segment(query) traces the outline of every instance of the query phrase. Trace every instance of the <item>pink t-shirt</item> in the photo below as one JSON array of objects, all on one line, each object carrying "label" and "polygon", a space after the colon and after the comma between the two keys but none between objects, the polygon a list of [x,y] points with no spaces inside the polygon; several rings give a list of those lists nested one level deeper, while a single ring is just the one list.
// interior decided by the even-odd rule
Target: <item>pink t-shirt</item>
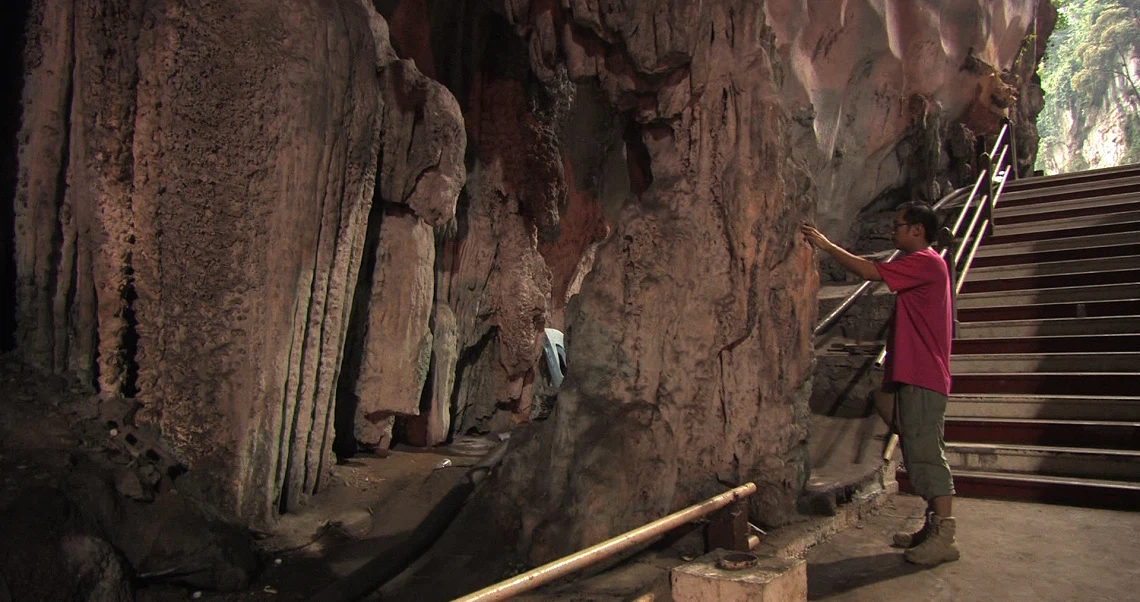
[{"label": "pink t-shirt", "polygon": [[948,395],[952,384],[949,368],[952,333],[952,323],[950,282],[946,264],[936,251],[929,248],[902,256],[892,261],[875,264],[881,276],[891,291],[897,293],[895,315],[888,339],[884,381],[911,384]]}]

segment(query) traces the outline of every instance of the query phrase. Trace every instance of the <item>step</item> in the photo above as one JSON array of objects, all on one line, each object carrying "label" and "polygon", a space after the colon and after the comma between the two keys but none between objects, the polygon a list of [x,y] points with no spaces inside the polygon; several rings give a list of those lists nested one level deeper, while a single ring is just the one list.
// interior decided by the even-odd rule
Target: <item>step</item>
[{"label": "step", "polygon": [[1140,192],[1140,178],[1134,176],[1117,179],[1109,183],[1098,183],[1094,184],[1086,183],[1066,184],[1052,187],[1029,190],[1004,190],[998,201],[998,207],[1015,207],[1036,206],[1046,210],[1054,203],[1080,199],[1087,199],[1106,196],[1114,196]]},{"label": "step", "polygon": [[959,469],[1083,478],[1128,481],[1140,481],[1140,451],[1127,450],[983,443],[968,443],[947,441],[945,450],[946,458],[952,470]]},{"label": "step", "polygon": [[1140,255],[1140,241],[1122,244],[1111,244],[1045,251],[1038,251],[1019,253],[1010,253],[997,255],[975,256],[971,263],[971,269],[1004,266],[1008,266],[1081,260],[1093,260],[1125,256],[1135,256]]},{"label": "step", "polygon": [[[1098,508],[1134,510],[1140,506],[1140,484],[1126,481],[1036,475],[960,469],[952,472],[957,496],[1002,499]],[[901,492],[915,493],[905,472],[901,468],[896,475]]]},{"label": "step", "polygon": [[1132,396],[1029,395],[973,394],[951,394],[947,409],[947,418],[1057,419],[1131,421],[1140,421],[1140,397]]},{"label": "step", "polygon": [[991,245],[1002,245],[1014,243],[1120,233],[1130,233],[1140,231],[1140,215],[1134,215],[1130,212],[1111,216],[1099,216],[1066,220],[1056,220],[1031,224],[1019,224],[998,228],[992,236],[987,236],[979,246],[983,249]]},{"label": "step", "polygon": [[975,254],[975,260],[991,257],[1009,255],[1032,254],[1066,250],[1133,244],[1140,244],[1140,231],[1110,234],[1095,234],[1063,238],[1039,240],[1001,244],[983,244]]},{"label": "step", "polygon": [[1076,172],[1035,176],[1009,180],[1005,188],[1011,192],[1020,192],[1047,187],[1051,188],[1074,184],[1109,184],[1116,180],[1133,177],[1140,176],[1140,165],[1136,164],[1124,165]]},{"label": "step", "polygon": [[1012,320],[981,322],[963,322],[958,325],[957,338],[1006,338],[1029,337],[1085,336],[1122,334],[1140,334],[1140,316],[1110,316],[1099,317],[1017,320]]},{"label": "step", "polygon": [[956,339],[952,342],[952,354],[957,355],[986,354],[1014,354],[1084,352],[1128,352],[1140,350],[1140,334],[1112,334],[1108,335],[1082,335],[1051,337],[1031,337]]},{"label": "step", "polygon": [[992,280],[1022,278],[1041,276],[1071,275],[1128,270],[1140,270],[1140,255],[1132,255],[1034,263],[988,267],[972,267],[969,272],[967,281],[971,283]]},{"label": "step", "polygon": [[1091,271],[1062,274],[1048,274],[1018,277],[983,279],[975,280],[972,270],[959,292],[965,294],[989,292],[1104,285],[1111,284],[1127,284],[1140,282],[1140,269],[1123,269],[1119,270]]},{"label": "step", "polygon": [[1030,305],[963,308],[958,308],[957,319],[961,322],[975,322],[1013,320],[1117,316],[1140,315],[1140,298],[1119,300],[1037,304]]},{"label": "step", "polygon": [[[1140,183],[1140,176],[1133,176],[1129,178],[1120,179],[1108,185],[1095,185],[1083,184],[1059,186],[1029,190],[1011,190],[1007,181],[995,209],[1001,219],[1002,213],[1015,214],[1041,213],[1085,208],[1089,206],[1108,205],[1129,201],[1130,197],[1134,198],[1138,193],[1137,187]],[[1028,203],[1029,200],[1040,201],[1036,203]]]},{"label": "step", "polygon": [[1116,215],[1124,213],[1140,211],[1140,183],[1136,191],[1125,194],[1109,195],[1053,202],[1046,205],[1010,206],[999,204],[995,209],[995,227],[999,229],[1016,224],[1026,224],[1058,220],[1066,220],[1093,216]]},{"label": "step", "polygon": [[951,356],[951,373],[955,375],[961,374],[1042,372],[1055,373],[1127,373],[1133,371],[1140,371],[1140,351],[1111,353],[1097,352],[980,354],[958,355]]},{"label": "step", "polygon": [[990,442],[1025,445],[1120,449],[1125,450],[1140,450],[1140,422],[1093,420],[962,418],[948,418],[945,422],[945,439],[951,441],[981,443]]},{"label": "step", "polygon": [[1100,285],[1030,289],[963,294],[957,296],[956,305],[960,312],[965,309],[1001,307],[1008,306],[1107,301],[1140,298],[1140,283],[1125,283]]},{"label": "step", "polygon": [[1133,372],[975,372],[952,374],[952,392],[963,394],[1018,394],[1116,395],[1130,395],[1140,391],[1140,373]]}]

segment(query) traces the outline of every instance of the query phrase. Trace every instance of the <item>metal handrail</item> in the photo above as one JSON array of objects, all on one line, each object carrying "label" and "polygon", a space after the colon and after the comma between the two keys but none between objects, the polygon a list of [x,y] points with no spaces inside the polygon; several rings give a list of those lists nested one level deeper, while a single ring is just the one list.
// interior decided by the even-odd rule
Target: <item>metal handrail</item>
[{"label": "metal handrail", "polygon": [[[878,281],[866,280],[835,309],[819,322],[812,333],[817,337],[834,325],[843,314],[853,305],[855,301],[873,287],[879,285]],[[959,213],[951,233],[956,236],[957,232],[976,196],[979,189],[989,174],[993,166],[991,165],[981,172],[972,188],[969,196]],[[955,190],[945,196],[934,205],[934,209],[937,210],[950,203],[967,188],[963,187]],[[1000,132],[992,152],[989,156],[993,156],[1009,128],[1007,122]],[[888,257],[887,262],[895,258],[900,253],[896,250]]]},{"label": "metal handrail", "polygon": [[[880,281],[865,280],[858,288],[846,297],[844,301],[819,322],[813,331],[814,336],[818,336],[825,332],[838,321],[841,316],[863,295],[871,289],[880,285]],[[946,195],[933,206],[935,210],[951,203],[964,194],[968,187],[962,187],[951,192]],[[966,202],[966,207],[971,203],[977,188],[982,182],[978,181]],[[887,261],[891,261],[899,255],[901,251],[895,250],[887,257]],[[956,233],[959,224],[955,224],[954,233]]]},{"label": "metal handrail", "polygon": [[[956,319],[957,296],[964,282],[978,247],[985,234],[992,233],[993,218],[998,198],[1004,187],[1011,170],[1015,170],[1017,166],[1011,166],[1000,173],[998,185],[994,187],[992,174],[998,174],[1007,154],[1008,144],[1003,145],[1005,136],[1008,132],[1012,143],[1013,137],[1011,123],[1006,119],[991,151],[987,156],[991,158],[1001,149],[996,161],[991,160],[989,167],[980,173],[971,197],[963,207],[955,224],[955,234],[971,204],[981,183],[986,182],[988,193],[980,198],[970,223],[959,244],[949,268],[957,276],[951,287],[951,302],[955,312],[955,323]],[[885,343],[874,361],[876,367],[882,367],[887,354]],[[970,249],[964,265],[959,268],[958,264],[963,251],[968,245]],[[984,211],[986,216],[975,234],[974,229]],[[938,253],[944,260],[949,249],[944,248]]]},{"label": "metal handrail", "polygon": [[[1016,171],[1016,165],[1012,165],[998,173],[1006,158],[1014,139],[1011,121],[1006,119],[989,153],[984,154],[988,164],[979,174],[956,218],[951,233],[952,239],[957,239],[959,229],[973,207],[973,215],[950,263],[951,273],[956,272],[952,288],[952,303],[956,308],[956,297],[961,288],[979,245],[985,234],[992,233],[993,215],[998,198],[1011,174]],[[882,283],[877,281],[866,280],[836,308],[820,321],[813,331],[815,336],[819,336],[833,326],[858,298]],[[966,189],[960,188],[948,194],[934,205],[935,211],[950,204]],[[885,344],[875,360],[875,366],[881,366],[885,360],[886,350]],[[945,260],[950,248],[945,246],[938,254]],[[958,265],[967,247],[966,262],[959,270]],[[984,183],[985,191],[977,203],[973,203]],[[900,253],[896,250],[888,257],[887,261],[894,259]],[[999,177],[995,187],[994,175]],[[981,228],[975,233],[980,220]]]},{"label": "metal handrail", "polygon": [[[961,268],[954,289],[955,299],[965,281],[968,272],[972,264],[973,259],[979,245],[983,237],[980,232],[992,232],[993,218],[991,212],[991,216],[984,220],[980,231],[971,244],[971,248],[966,258],[965,264]],[[994,194],[994,199],[999,198],[1010,176],[1010,170],[1006,170],[1001,177],[998,187]],[[969,238],[962,240],[960,248],[964,247]]]}]

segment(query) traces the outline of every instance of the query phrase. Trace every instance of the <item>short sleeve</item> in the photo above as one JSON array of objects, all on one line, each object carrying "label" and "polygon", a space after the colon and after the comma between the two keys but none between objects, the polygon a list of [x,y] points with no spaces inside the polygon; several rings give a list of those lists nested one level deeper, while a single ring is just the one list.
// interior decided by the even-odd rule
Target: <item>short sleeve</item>
[{"label": "short sleeve", "polygon": [[888,262],[874,263],[877,269],[890,290],[895,293],[933,282],[941,275],[942,271],[932,264],[933,260],[941,261],[940,257],[925,253],[920,252],[909,254]]}]

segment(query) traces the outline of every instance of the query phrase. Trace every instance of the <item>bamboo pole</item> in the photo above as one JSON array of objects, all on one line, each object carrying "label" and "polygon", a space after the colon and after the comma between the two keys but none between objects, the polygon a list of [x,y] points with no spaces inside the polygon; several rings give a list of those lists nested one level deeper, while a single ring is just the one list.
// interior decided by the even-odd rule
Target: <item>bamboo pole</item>
[{"label": "bamboo pole", "polygon": [[753,482],[741,486],[638,528],[573,554],[455,600],[454,602],[491,602],[505,600],[577,571],[628,549],[652,540],[673,529],[704,516],[755,493],[757,487]]}]

